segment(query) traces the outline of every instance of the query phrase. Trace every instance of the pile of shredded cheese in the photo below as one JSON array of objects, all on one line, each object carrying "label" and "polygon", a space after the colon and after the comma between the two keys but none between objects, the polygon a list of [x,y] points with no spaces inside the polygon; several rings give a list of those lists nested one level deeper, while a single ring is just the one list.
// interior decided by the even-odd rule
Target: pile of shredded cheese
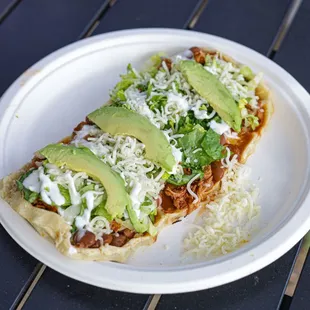
[{"label": "pile of shredded cheese", "polygon": [[227,167],[227,172],[222,181],[222,185],[220,190],[214,201],[205,206],[206,210],[203,215],[193,226],[194,231],[190,232],[184,241],[185,256],[193,255],[199,258],[204,258],[210,256],[217,256],[231,252],[239,248],[249,240],[251,233],[255,228],[256,221],[260,213],[260,208],[256,203],[259,191],[249,180],[250,168],[238,163],[235,155],[232,160],[223,164]]}]

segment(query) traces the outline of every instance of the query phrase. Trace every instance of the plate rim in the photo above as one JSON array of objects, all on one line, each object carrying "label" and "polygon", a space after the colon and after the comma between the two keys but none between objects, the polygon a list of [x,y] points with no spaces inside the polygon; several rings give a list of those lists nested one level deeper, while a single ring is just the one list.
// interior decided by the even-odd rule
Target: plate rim
[{"label": "plate rim", "polygon": [[[310,216],[307,218],[305,210],[297,210],[289,220],[287,218],[281,227],[269,238],[264,238],[261,243],[256,246],[254,250],[257,251],[264,247],[263,255],[255,255],[255,258],[249,258],[248,252],[253,250],[244,251],[238,256],[239,262],[238,268],[230,269],[223,273],[214,275],[208,278],[202,275],[211,266],[188,268],[185,273],[187,280],[181,281],[179,279],[164,282],[165,277],[174,276],[176,271],[156,271],[156,275],[151,271],[144,271],[133,282],[132,272],[137,273],[136,270],[126,270],[118,265],[109,266],[112,272],[116,269],[122,269],[127,276],[127,280],[123,279],[104,281],[97,276],[95,280],[91,276],[86,277],[82,274],[73,273],[57,262],[56,265],[50,258],[46,259],[43,254],[23,242],[21,237],[10,226],[10,225],[3,216],[2,210],[0,214],[1,223],[5,229],[18,244],[34,257],[51,268],[67,276],[86,283],[109,289],[125,291],[135,293],[177,293],[195,291],[222,285],[233,281],[248,275],[266,266],[280,257],[296,244],[305,234],[310,228]],[[310,97],[307,91],[286,71],[268,58],[253,50],[238,43],[216,36],[204,33],[186,30],[167,28],[142,28],[144,29],[122,30],[97,35],[68,45],[48,55],[36,63],[27,70],[34,70],[53,63],[75,51],[80,50],[84,47],[91,46],[93,43],[138,35],[144,36],[166,34],[184,36],[195,36],[200,40],[205,40],[208,44],[212,45],[212,39],[229,46],[237,47],[254,55],[267,61],[279,71],[296,88],[295,93],[298,92],[310,101]],[[0,122],[2,123],[5,117],[7,109],[15,98],[35,87],[36,83],[44,77],[39,74],[31,77],[27,81],[27,87],[21,90],[19,86],[22,78],[26,76],[24,72],[22,75],[15,80],[4,94],[0,100]],[[309,179],[307,182],[307,191],[302,193],[306,196],[302,204],[310,204],[309,189]],[[269,255],[265,252],[272,240],[274,244],[279,244],[281,245],[269,247]],[[292,232],[289,228],[294,224],[300,228],[296,231]],[[286,233],[287,237],[283,243],[282,234]],[[310,107],[303,106],[309,114]],[[246,260],[242,260],[242,265],[240,259],[248,257]],[[218,264],[226,263],[226,260]],[[197,276],[195,279],[194,272]]]}]

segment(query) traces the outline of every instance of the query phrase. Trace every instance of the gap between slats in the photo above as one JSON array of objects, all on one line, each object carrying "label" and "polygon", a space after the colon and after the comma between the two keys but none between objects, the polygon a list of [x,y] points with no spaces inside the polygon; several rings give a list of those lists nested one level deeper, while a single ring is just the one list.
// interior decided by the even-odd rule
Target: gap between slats
[{"label": "gap between slats", "polygon": [[96,29],[100,22],[100,20],[113,5],[114,5],[117,0],[106,0],[85,28],[80,35],[78,39],[79,40],[91,36],[95,29]]},{"label": "gap between slats", "polygon": [[18,295],[10,308],[10,310],[18,310],[22,309],[23,306],[27,300],[35,286],[36,285],[43,274],[46,268],[46,266],[41,263],[38,263],[35,268],[31,275],[28,279],[23,288]]},{"label": "gap between slats", "polygon": [[292,0],[289,6],[281,24],[278,33],[275,38],[275,39],[270,48],[267,54],[267,55],[270,59],[274,59],[275,55],[279,50],[288,32],[297,13],[303,1],[304,0]]},{"label": "gap between slats", "polygon": [[12,0],[12,2],[2,11],[4,12],[0,12],[0,26],[6,18],[10,15],[19,4],[22,1],[20,0]]}]

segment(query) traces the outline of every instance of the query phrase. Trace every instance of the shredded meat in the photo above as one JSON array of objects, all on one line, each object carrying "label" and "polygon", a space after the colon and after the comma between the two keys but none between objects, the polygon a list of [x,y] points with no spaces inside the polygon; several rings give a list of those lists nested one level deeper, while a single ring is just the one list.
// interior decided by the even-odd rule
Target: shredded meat
[{"label": "shredded meat", "polygon": [[40,158],[36,156],[34,156],[31,162],[30,168],[35,168],[35,169],[39,167],[42,163],[43,159],[44,160],[43,156],[42,158]]},{"label": "shredded meat", "polygon": [[76,132],[76,131],[80,131],[83,127],[83,126],[87,124],[87,122],[85,121],[80,122],[76,127],[75,127],[73,131]]},{"label": "shredded meat", "polygon": [[135,232],[130,230],[130,229],[127,228],[122,231],[122,232],[127,238],[132,239],[134,237],[135,233]]},{"label": "shredded meat", "polygon": [[185,175],[191,175],[192,173],[191,169],[189,168],[183,168],[183,171]]},{"label": "shredded meat", "polygon": [[204,171],[204,176],[202,180],[199,180],[197,186],[197,190],[194,190],[194,191],[198,196],[200,201],[207,201],[208,197],[209,197],[209,193],[212,188],[214,184],[213,179],[213,175],[212,171],[211,166],[207,166]]},{"label": "shredded meat", "polygon": [[85,125],[93,125],[93,123],[86,117],[85,121],[80,122],[74,129],[72,135],[73,138],[75,136],[77,131],[80,131],[83,127]]},{"label": "shredded meat", "polygon": [[[162,199],[163,203],[171,201],[173,206],[177,209],[183,209],[187,208],[187,212],[190,213],[195,208],[197,204],[193,204],[194,199],[192,195],[187,191],[186,185],[181,186],[177,186],[167,183],[164,189],[161,194]],[[192,191],[196,193],[199,198],[199,201],[203,201],[207,200],[209,191],[213,188],[213,178],[212,173],[211,166],[207,166],[204,172],[204,176],[202,180],[198,180],[192,183],[191,187]],[[166,209],[167,210],[166,206],[162,206],[162,207],[166,213]],[[172,207],[168,205],[169,209]]]},{"label": "shredded meat", "polygon": [[34,208],[35,207],[49,211],[56,213],[58,213],[57,208],[58,207],[52,206],[47,204],[41,200],[39,200],[33,203]]},{"label": "shredded meat", "polygon": [[195,61],[203,65],[205,64],[205,59],[206,53],[201,49],[197,47],[193,47],[189,49],[192,51]]},{"label": "shredded meat", "polygon": [[[170,71],[172,66],[172,62],[171,59],[167,58],[163,58],[162,61],[163,63],[164,61],[166,65],[169,71]],[[159,67],[159,68],[162,67],[162,62]]]},{"label": "shredded meat", "polygon": [[176,209],[182,209],[186,208],[192,203],[193,199],[193,197],[188,193],[185,185],[181,186],[176,186],[172,184],[167,184],[164,189],[164,194],[171,198],[173,205]]},{"label": "shredded meat", "polygon": [[120,224],[113,220],[110,224],[111,229],[115,232],[119,232],[117,231],[121,228],[121,224]]}]

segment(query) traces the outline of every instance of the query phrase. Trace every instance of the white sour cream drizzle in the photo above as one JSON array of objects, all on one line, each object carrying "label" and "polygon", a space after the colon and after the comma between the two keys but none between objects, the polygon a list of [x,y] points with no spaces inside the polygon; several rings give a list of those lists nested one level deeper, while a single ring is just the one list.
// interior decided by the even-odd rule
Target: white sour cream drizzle
[{"label": "white sour cream drizzle", "polygon": [[64,176],[67,182],[68,188],[70,194],[71,202],[74,205],[79,205],[81,202],[81,197],[79,193],[77,192],[73,177],[71,171],[67,171]]},{"label": "white sour cream drizzle", "polygon": [[140,209],[141,201],[139,199],[139,194],[142,188],[141,184],[139,183],[135,183],[135,184],[131,191],[130,196],[132,202],[132,206],[138,218],[140,217],[140,213],[141,213]]},{"label": "white sour cream drizzle", "polygon": [[[81,230],[86,229],[95,232],[99,239],[103,232],[110,231],[106,224],[108,221],[101,216],[97,222],[96,217],[91,221],[91,211],[98,205],[94,202],[99,196],[104,194],[102,185],[98,182],[88,179],[88,175],[82,172],[76,173],[69,171],[64,171],[52,164],[45,164],[46,172],[42,166],[35,170],[23,181],[23,185],[30,190],[41,194],[41,200],[50,205],[54,204],[58,206],[58,214],[63,217],[66,222],[70,225],[72,225],[74,221],[77,228]],[[87,191],[82,195],[77,190],[76,184],[80,182],[86,186],[84,182],[86,179],[88,184],[94,184],[95,188],[95,191],[91,190]],[[66,201],[59,189],[58,185],[62,186],[69,191],[70,199],[72,205],[65,208],[65,209],[61,207]],[[81,213],[81,205],[84,198],[87,206],[84,210],[82,215],[78,215]],[[88,126],[84,132],[94,131],[94,127],[86,125]],[[53,174],[53,182],[51,177]]]},{"label": "white sour cream drizzle", "polygon": [[82,195],[82,198],[85,198],[86,202],[87,208],[84,209],[83,215],[79,216],[76,217],[75,224],[78,229],[82,229],[89,224],[91,215],[91,211],[95,208],[94,203],[96,196],[104,193],[102,192],[89,191]]},{"label": "white sour cream drizzle", "polygon": [[50,205],[53,203],[59,206],[63,205],[65,202],[65,198],[61,194],[57,184],[51,181],[49,177],[44,174],[44,169],[41,165],[37,170],[33,172],[24,180],[23,185],[30,190],[37,193],[40,193],[42,200],[46,203]]},{"label": "white sour cream drizzle", "polygon": [[34,192],[39,193],[41,187],[39,177],[39,170],[35,170],[24,179],[23,183],[24,187],[25,187],[30,190]]}]

